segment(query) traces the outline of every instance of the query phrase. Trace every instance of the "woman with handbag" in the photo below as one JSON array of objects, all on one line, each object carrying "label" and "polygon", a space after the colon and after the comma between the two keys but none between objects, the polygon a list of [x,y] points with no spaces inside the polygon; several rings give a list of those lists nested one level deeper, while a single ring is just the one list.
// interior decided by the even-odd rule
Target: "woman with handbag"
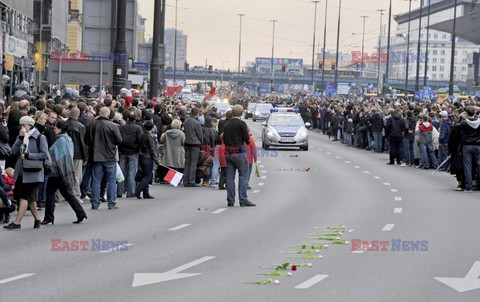
[{"label": "woman with handbag", "polygon": [[38,132],[38,130],[34,128],[35,122],[30,116],[25,116],[20,119],[19,123],[22,127],[18,136],[12,148],[12,155],[18,157],[15,167],[15,174],[14,176],[16,185],[14,191],[14,197],[19,203],[19,210],[15,221],[4,227],[6,229],[20,229],[22,219],[28,207],[31,211],[35,221],[34,228],[40,228],[40,218],[37,209],[36,202],[38,198],[39,184],[44,181],[44,162],[48,157],[48,146],[46,137]]},{"label": "woman with handbag", "polygon": [[144,133],[140,137],[139,141],[140,151],[139,161],[140,169],[143,176],[141,180],[137,184],[135,195],[138,199],[142,199],[140,195],[143,191],[143,199],[152,199],[155,198],[149,194],[149,184],[152,179],[154,167],[154,164],[160,165],[160,162],[155,152],[155,144],[154,139],[152,134],[154,127],[153,121],[147,121],[144,126]]}]

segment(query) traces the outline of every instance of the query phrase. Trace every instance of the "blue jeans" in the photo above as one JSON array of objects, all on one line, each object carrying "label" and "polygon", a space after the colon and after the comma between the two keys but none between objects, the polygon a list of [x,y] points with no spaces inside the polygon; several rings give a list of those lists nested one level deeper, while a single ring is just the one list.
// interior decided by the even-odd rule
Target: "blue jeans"
[{"label": "blue jeans", "polygon": [[116,161],[106,162],[93,163],[92,168],[92,177],[93,175],[92,184],[91,200],[92,208],[98,208],[100,203],[100,188],[102,179],[105,173],[106,174],[107,186],[107,197],[108,207],[112,206],[116,204]]},{"label": "blue jeans", "polygon": [[420,144],[421,156],[422,161],[421,166],[425,167],[426,168],[432,168],[436,169],[438,165],[438,163],[434,153],[434,149],[433,144]]},{"label": "blue jeans", "polygon": [[46,207],[46,189],[48,180],[50,173],[49,169],[48,171],[45,171],[44,176],[45,181],[39,184],[39,193],[37,205],[39,207]]},{"label": "blue jeans", "polygon": [[411,139],[407,137],[405,137],[403,141],[404,151],[405,157],[404,155],[405,163],[408,165],[413,165],[414,163],[415,158],[414,151],[414,138]]},{"label": "blue jeans", "polygon": [[143,191],[143,197],[145,198],[150,195],[149,190],[149,186],[148,186],[152,179],[153,175],[153,171],[155,162],[152,158],[148,158],[141,156],[139,161],[141,169],[143,173],[143,178],[139,181],[134,193],[135,196],[139,196]]},{"label": "blue jeans", "polygon": [[81,189],[82,195],[87,196],[87,195],[90,196],[91,194],[91,190],[92,170],[92,165],[89,163],[87,163],[87,164],[84,168],[83,176],[81,185]]},{"label": "blue jeans", "polygon": [[249,184],[249,183],[251,175],[253,168],[253,164],[249,164],[248,167],[248,186]]},{"label": "blue jeans", "polygon": [[[439,164],[443,163],[447,158],[448,156],[448,144],[440,144],[439,149]],[[449,161],[447,161],[441,168],[445,169],[448,168],[449,164]]]},{"label": "blue jeans", "polygon": [[463,145],[463,154],[464,172],[465,176],[466,190],[472,190],[472,170],[473,164],[477,165],[477,170],[476,168],[477,176],[477,184],[480,179],[480,170],[478,166],[478,161],[480,160],[480,146],[474,145]]},{"label": "blue jeans", "polygon": [[138,170],[139,160],[139,154],[134,154],[130,155],[120,154],[120,160],[119,164],[123,174],[124,174],[125,180],[124,182],[117,185],[117,195],[122,195],[126,192],[127,197],[134,197],[135,191],[135,176]]},{"label": "blue jeans", "polygon": [[248,182],[248,169],[249,171],[247,156],[246,158],[246,153],[239,153],[237,154],[229,154],[226,159],[227,163],[227,177],[226,181],[227,191],[227,203],[233,205],[235,202],[235,178],[237,170],[239,174],[239,187],[238,185],[240,205],[249,202],[247,194]]},{"label": "blue jeans", "polygon": [[216,145],[215,148],[214,158],[213,165],[211,171],[210,183],[212,184],[216,184],[217,183],[218,171],[220,167],[219,158],[218,153],[219,155],[220,149],[220,145]]},{"label": "blue jeans", "polygon": [[346,133],[346,140],[347,146],[352,146],[352,134],[350,133]]},{"label": "blue jeans", "polygon": [[379,132],[372,132],[373,138],[373,146],[375,150],[375,151],[380,152],[382,151],[382,133],[381,131]]}]

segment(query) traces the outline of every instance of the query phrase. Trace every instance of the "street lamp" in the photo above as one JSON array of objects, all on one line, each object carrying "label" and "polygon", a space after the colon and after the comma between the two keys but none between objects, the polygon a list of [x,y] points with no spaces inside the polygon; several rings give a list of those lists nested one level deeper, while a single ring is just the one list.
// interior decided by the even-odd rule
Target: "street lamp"
[{"label": "street lamp", "polygon": [[272,45],[272,49],[271,66],[271,92],[275,91],[274,90],[274,54],[275,36],[275,25],[278,20],[271,20],[271,21],[273,24],[273,28]]},{"label": "street lamp", "polygon": [[405,87],[405,91],[406,99],[408,99],[408,84],[409,66],[409,60],[410,54],[409,56],[410,44],[410,35],[411,15],[411,4],[412,0],[409,0],[409,6],[408,21],[407,40],[407,51],[406,68]]},{"label": "street lamp", "polygon": [[314,23],[313,38],[313,42],[312,49],[313,47],[312,56],[312,62],[311,79],[313,90],[314,92],[315,90],[314,76],[315,60],[315,48],[316,30],[317,12],[317,4],[321,1],[312,1],[312,3],[314,3],[315,10],[314,11]]},{"label": "street lamp", "polygon": [[239,43],[239,49],[238,66],[238,72],[240,75],[241,69],[240,71],[241,63],[241,49],[242,31],[242,19],[245,14],[238,14],[236,15],[240,17],[240,26]]},{"label": "street lamp", "polygon": [[378,79],[377,91],[380,92],[382,87],[382,80],[380,77],[380,71],[381,63],[380,56],[381,48],[382,30],[382,21],[384,9],[379,9],[376,11],[380,12],[380,28],[379,26],[380,32],[379,36],[378,53],[378,60],[377,69],[379,74]]},{"label": "street lamp", "polygon": [[419,92],[419,80],[420,66],[420,62],[421,42],[421,36],[422,22],[423,2],[424,4],[423,0],[421,0],[420,9],[419,14],[420,12],[419,23],[418,36],[417,55],[416,75],[415,90],[415,92]]},{"label": "street lamp", "polygon": [[340,32],[341,14],[341,12],[342,0],[339,0],[339,10],[338,19],[337,36],[336,55],[336,59],[335,78],[335,90],[337,93],[338,85],[338,71],[339,63],[338,65],[339,55],[339,48]]},{"label": "street lamp", "polygon": [[391,28],[392,10],[392,0],[390,0],[389,9],[389,15],[388,28],[387,47],[387,59],[385,77],[386,85],[388,85],[389,73],[390,54],[390,50]]},{"label": "street lamp", "polygon": [[326,0],[325,7],[325,14],[324,33],[323,54],[322,61],[323,59],[322,70],[322,84],[321,88],[322,94],[323,95],[325,85],[324,82],[325,61],[326,49],[326,36],[327,20],[328,4],[328,0]]},{"label": "street lamp", "polygon": [[367,16],[361,16],[362,19],[363,17],[363,24],[362,41],[362,47],[361,56],[362,54],[361,62],[362,66],[361,64],[361,68],[363,71],[363,65],[364,61],[363,56],[364,58],[364,43],[365,29],[365,25],[366,19],[369,17]]},{"label": "street lamp", "polygon": [[177,64],[176,66],[177,56],[177,25],[178,7],[178,0],[175,0],[175,27],[174,46],[174,76],[173,81],[176,82],[176,72]]},{"label": "street lamp", "polygon": [[428,0],[428,13],[427,21],[426,46],[425,61],[424,80],[424,86],[428,85],[427,84],[427,75],[428,71],[427,69],[428,65],[429,49],[429,33],[430,27],[429,29],[430,23],[430,12],[431,0]]}]

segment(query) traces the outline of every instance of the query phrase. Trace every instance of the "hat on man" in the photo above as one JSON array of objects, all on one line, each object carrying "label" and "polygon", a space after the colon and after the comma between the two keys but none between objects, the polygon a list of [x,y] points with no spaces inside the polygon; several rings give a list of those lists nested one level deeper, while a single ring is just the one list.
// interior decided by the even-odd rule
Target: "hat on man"
[{"label": "hat on man", "polygon": [[35,124],[35,123],[34,119],[29,116],[24,116],[20,118],[19,124],[22,125],[29,125],[34,126]]},{"label": "hat on man", "polygon": [[441,117],[448,117],[448,112],[446,111],[441,111],[440,114]]}]

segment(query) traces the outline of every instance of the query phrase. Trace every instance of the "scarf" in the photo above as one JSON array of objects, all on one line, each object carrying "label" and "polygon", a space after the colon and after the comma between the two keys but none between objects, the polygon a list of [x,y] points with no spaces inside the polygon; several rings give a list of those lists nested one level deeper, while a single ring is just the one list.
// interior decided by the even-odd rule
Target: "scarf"
[{"label": "scarf", "polygon": [[24,135],[23,143],[25,146],[25,150],[28,150],[29,143],[29,139],[30,137],[36,129],[34,126],[33,128]]}]

